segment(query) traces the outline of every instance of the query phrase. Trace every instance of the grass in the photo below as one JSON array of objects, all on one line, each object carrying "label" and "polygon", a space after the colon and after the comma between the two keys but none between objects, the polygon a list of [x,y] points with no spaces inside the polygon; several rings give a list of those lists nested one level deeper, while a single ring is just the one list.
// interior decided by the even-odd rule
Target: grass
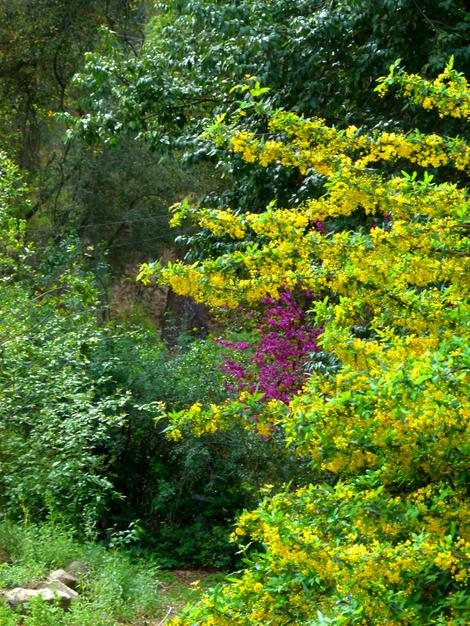
[{"label": "grass", "polygon": [[171,571],[161,571],[159,574],[160,585],[159,592],[159,597],[160,607],[155,616],[157,624],[167,616],[172,617],[178,614],[184,608],[186,604],[193,604],[199,599],[203,592],[224,579],[225,574],[218,572],[210,572],[206,570],[175,570]]},{"label": "grass", "polygon": [[77,560],[84,564],[86,568],[79,585],[80,600],[72,604],[71,611],[65,612],[57,606],[48,605],[40,600],[31,603],[20,612],[15,613],[4,602],[0,601],[0,622],[1,626],[154,626],[162,624],[179,613],[186,604],[196,602],[202,592],[223,579],[223,574],[200,570],[161,570],[150,555],[135,554],[132,550],[124,548],[109,549],[98,543],[77,541],[71,532],[51,524],[24,527],[0,521],[0,590],[29,584],[45,579],[51,570],[65,567],[72,561]]}]

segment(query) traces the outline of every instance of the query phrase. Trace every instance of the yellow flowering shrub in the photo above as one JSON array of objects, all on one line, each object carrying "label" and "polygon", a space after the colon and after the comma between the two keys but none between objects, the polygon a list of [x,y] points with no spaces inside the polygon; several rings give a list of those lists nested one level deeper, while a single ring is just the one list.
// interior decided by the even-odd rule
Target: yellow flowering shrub
[{"label": "yellow flowering shrub", "polygon": [[[303,391],[287,405],[277,400],[262,404],[256,395],[244,394],[234,402],[205,408],[201,406],[170,416],[169,437],[179,438],[188,426],[200,433],[228,427],[236,420],[263,435],[281,430],[293,452],[310,459],[313,476],[323,475],[323,482],[267,497],[257,510],[243,514],[233,536],[243,549],[251,545],[243,571],[171,623],[178,625],[285,625],[356,624],[465,625],[469,614],[468,578],[470,534],[467,498],[469,479],[469,306],[468,193],[461,184],[445,181],[450,171],[456,180],[469,170],[470,149],[463,139],[415,133],[363,133],[353,126],[341,131],[327,126],[323,120],[308,120],[280,110],[269,122],[274,138],[259,138],[223,120],[212,130],[215,142],[225,142],[247,162],[277,163],[305,174],[313,168],[325,177],[324,195],[295,208],[278,210],[272,205],[262,214],[194,209],[191,217],[214,233],[232,237],[239,244],[222,256],[187,266],[180,261],[157,271],[177,292],[217,306],[253,305],[299,283],[316,295],[316,323],[324,328],[320,343],[339,363],[334,372],[312,374]],[[468,119],[470,97],[465,80],[449,66],[434,82],[401,73],[380,82],[387,88],[395,81],[407,97],[429,109],[429,102],[418,94],[425,93],[440,114]],[[348,230],[336,226],[338,219],[360,214],[374,216],[375,225]],[[326,222],[326,235],[314,226],[317,219]],[[157,269],[147,266],[142,271],[143,278]],[[436,179],[426,171],[432,166]]]},{"label": "yellow flowering shrub", "polygon": [[468,98],[468,83],[464,75],[453,68],[453,56],[445,69],[434,81],[428,81],[416,74],[409,74],[403,71],[396,62],[391,68],[389,76],[381,78],[376,89],[381,96],[385,95],[391,86],[398,87],[403,95],[416,104],[420,105],[425,109],[435,109],[441,117],[467,118],[470,114],[470,104]]}]

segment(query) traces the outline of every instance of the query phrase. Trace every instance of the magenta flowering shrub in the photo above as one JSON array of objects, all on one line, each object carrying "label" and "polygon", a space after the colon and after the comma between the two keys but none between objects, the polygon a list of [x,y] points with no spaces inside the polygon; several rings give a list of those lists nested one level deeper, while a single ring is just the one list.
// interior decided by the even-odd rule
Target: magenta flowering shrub
[{"label": "magenta flowering shrub", "polygon": [[309,355],[317,350],[317,339],[322,330],[309,323],[307,311],[312,300],[311,294],[304,292],[298,294],[286,290],[280,294],[279,299],[266,298],[263,302],[264,309],[257,325],[258,337],[255,343],[218,340],[220,344],[228,348],[232,356],[225,356],[222,368],[231,380],[228,386],[230,392],[245,390],[252,392],[257,391],[263,394],[263,400],[277,399],[288,403],[301,388],[306,378],[306,365]]}]

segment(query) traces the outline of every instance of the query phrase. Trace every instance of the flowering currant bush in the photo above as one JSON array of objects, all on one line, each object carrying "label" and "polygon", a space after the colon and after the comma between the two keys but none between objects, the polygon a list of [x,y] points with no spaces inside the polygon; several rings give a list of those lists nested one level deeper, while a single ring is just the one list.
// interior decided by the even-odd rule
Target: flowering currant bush
[{"label": "flowering currant bush", "polygon": [[[161,270],[162,277],[178,291],[215,306],[259,303],[299,284],[326,297],[315,303],[315,323],[324,329],[317,343],[339,363],[333,370],[313,372],[302,390],[287,404],[274,398],[264,404],[244,389],[236,400],[206,408],[199,406],[171,417],[170,436],[179,438],[186,427],[200,433],[228,427],[236,421],[253,430],[253,414],[258,416],[257,428],[281,425],[287,446],[309,461],[313,475],[324,480],[268,496],[256,510],[242,514],[234,535],[242,550],[251,546],[243,572],[172,622],[178,625],[384,625],[464,625],[468,616],[468,582],[470,547],[470,523],[468,503],[470,435],[468,309],[468,192],[459,182],[470,166],[470,148],[462,138],[420,133],[363,132],[352,126],[340,131],[319,119],[308,119],[280,110],[270,119],[271,137],[257,137],[224,118],[212,128],[215,142],[225,142],[247,162],[274,163],[305,173],[314,169],[325,177],[324,195],[291,209],[268,208],[263,214],[238,214],[228,211],[194,210],[194,219],[240,241],[240,247],[221,256],[190,265],[174,263]],[[465,78],[450,66],[431,84],[413,75],[409,90],[403,73],[398,84],[404,95],[442,114],[467,119],[470,96]],[[337,219],[360,214],[373,218],[377,224],[369,228],[329,228]],[[311,226],[314,219],[325,222],[325,234]],[[426,103],[418,98],[416,89],[428,93]],[[390,78],[380,83],[382,92],[394,82]]]}]

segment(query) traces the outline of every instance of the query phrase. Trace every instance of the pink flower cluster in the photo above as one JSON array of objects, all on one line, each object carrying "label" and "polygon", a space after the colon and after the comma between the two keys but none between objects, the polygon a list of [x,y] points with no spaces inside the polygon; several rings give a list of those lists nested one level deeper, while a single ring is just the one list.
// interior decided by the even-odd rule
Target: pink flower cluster
[{"label": "pink flower cluster", "polygon": [[306,374],[305,367],[309,354],[317,350],[317,339],[322,330],[310,325],[307,318],[308,306],[312,299],[311,294],[303,292],[299,294],[284,290],[277,301],[269,297],[262,302],[265,308],[258,326],[259,337],[253,345],[247,342],[231,342],[219,339],[220,344],[226,347],[232,352],[247,351],[253,346],[254,350],[246,365],[239,353],[240,360],[226,357],[222,369],[232,378],[233,382],[229,387],[230,392],[245,389],[251,392],[256,391],[263,393],[265,400],[278,399],[288,403],[300,389],[305,381]]}]

